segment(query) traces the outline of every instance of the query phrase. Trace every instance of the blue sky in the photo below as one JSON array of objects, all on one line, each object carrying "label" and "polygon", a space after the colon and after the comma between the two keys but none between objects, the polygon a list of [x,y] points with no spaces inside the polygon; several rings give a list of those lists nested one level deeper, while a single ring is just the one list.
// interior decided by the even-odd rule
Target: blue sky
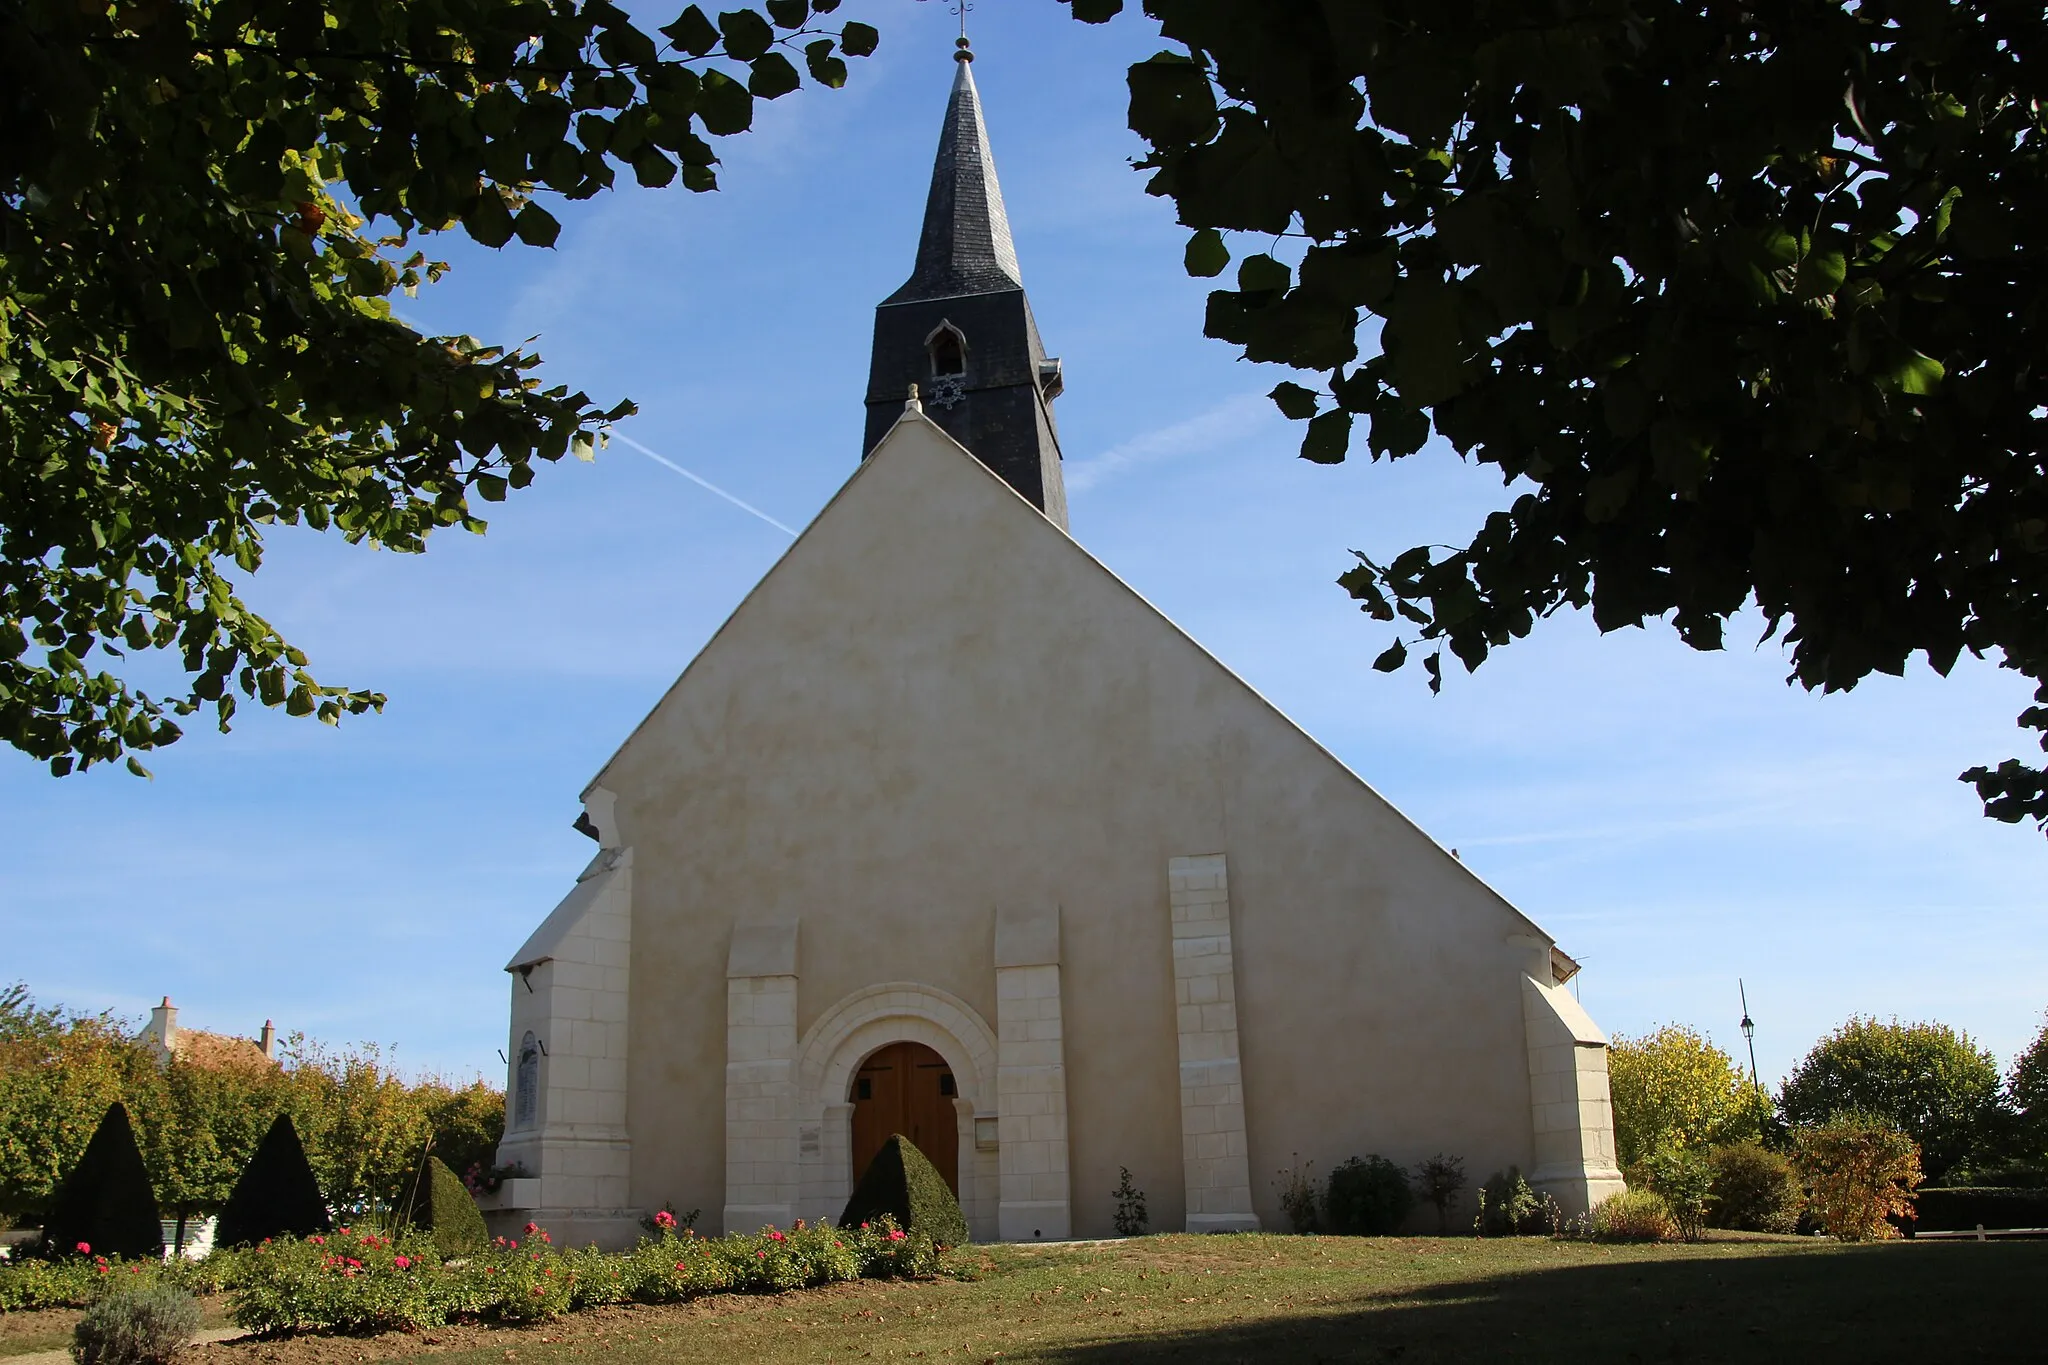
[{"label": "blue sky", "polygon": [[[1560,618],[1431,698],[1418,671],[1384,677],[1368,667],[1389,637],[1332,585],[1353,547],[1381,555],[1422,541],[1460,541],[1506,496],[1495,480],[1437,447],[1399,465],[1311,466],[1293,456],[1299,434],[1261,396],[1285,375],[1200,337],[1206,282],[1185,278],[1170,203],[1144,196],[1124,118],[1123,67],[1162,45],[1141,16],[1085,28],[1052,0],[985,0],[973,14],[978,78],[1033,309],[1069,383],[1059,406],[1075,537],[1540,923],[1585,964],[1581,999],[1612,1032],[1688,1021],[1737,1050],[1737,978],[1746,979],[1767,1084],[1850,1013],[1946,1020],[2009,1059],[2038,1029],[2048,998],[2048,839],[1986,820],[1956,772],[2021,752],[2022,680],[1967,660],[1944,682],[1923,668],[1826,699],[1787,688],[1777,645],[1694,655],[1660,627],[1601,638],[1584,619]],[[422,558],[367,552],[309,534],[277,534],[250,599],[311,656],[322,679],[387,690],[389,710],[333,729],[247,710],[230,737],[200,731],[152,759],[153,783],[108,770],[56,782],[23,758],[0,759],[6,857],[0,859],[1,981],[23,978],[42,999],[138,1015],[169,992],[189,1025],[250,1033],[267,1017],[335,1043],[376,1040],[410,1068],[501,1078],[507,956],[567,889],[592,846],[570,830],[580,788],[785,547],[789,537],[618,441],[589,466],[566,461],[496,510],[487,537],[445,536]],[[564,209],[558,249],[490,252],[442,238],[452,275],[404,308],[420,326],[508,343],[536,335],[551,378],[642,407],[622,432],[791,527],[806,524],[857,464],[872,307],[907,275],[947,88],[954,20],[939,4],[851,0],[840,13],[878,24],[883,44],[839,93],[810,88],[763,108],[754,133],[724,142],[721,194],[628,190]]]}]

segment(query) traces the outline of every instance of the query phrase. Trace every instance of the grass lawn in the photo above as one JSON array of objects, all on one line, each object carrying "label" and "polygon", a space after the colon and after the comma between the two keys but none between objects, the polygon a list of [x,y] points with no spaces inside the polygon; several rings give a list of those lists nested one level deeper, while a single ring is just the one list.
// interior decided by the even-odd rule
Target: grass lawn
[{"label": "grass lawn", "polygon": [[769,1297],[719,1297],[688,1305],[600,1310],[529,1329],[451,1328],[423,1335],[224,1343],[196,1351],[192,1365],[325,1365],[434,1356],[439,1365],[559,1365],[601,1359],[624,1365],[778,1365],[863,1359],[1200,1365],[1242,1361],[1520,1361],[1539,1362],[1788,1361],[1899,1362],[2043,1359],[2048,1315],[2048,1243],[1896,1243],[1851,1248],[1823,1242],[1727,1236],[1701,1245],[1625,1246],[1519,1240],[1163,1236],[1091,1246],[970,1248],[963,1261],[979,1278],[918,1283],[863,1283]]}]

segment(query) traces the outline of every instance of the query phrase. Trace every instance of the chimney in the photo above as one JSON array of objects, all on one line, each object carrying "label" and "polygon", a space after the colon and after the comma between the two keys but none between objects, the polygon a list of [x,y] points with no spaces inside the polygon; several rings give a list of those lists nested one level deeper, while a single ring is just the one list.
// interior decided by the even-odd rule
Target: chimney
[{"label": "chimney", "polygon": [[159,1006],[152,1010],[149,1031],[154,1038],[163,1055],[167,1057],[174,1051],[174,1044],[177,1031],[177,1009],[166,994]]},{"label": "chimney", "polygon": [[259,1046],[264,1057],[268,1060],[275,1061],[276,1032],[273,1021],[267,1019],[262,1027]]}]

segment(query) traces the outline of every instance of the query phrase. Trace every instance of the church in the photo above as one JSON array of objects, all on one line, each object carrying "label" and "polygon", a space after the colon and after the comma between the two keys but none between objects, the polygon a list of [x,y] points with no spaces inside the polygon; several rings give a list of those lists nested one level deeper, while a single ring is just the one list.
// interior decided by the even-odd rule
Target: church
[{"label": "church", "polygon": [[629,1244],[652,1209],[698,1210],[702,1233],[837,1217],[866,1161],[892,1132],[906,1134],[952,1183],[977,1241],[1111,1236],[1120,1167],[1148,1194],[1152,1231],[1285,1230],[1276,1172],[1376,1152],[1406,1166],[1439,1152],[1461,1156],[1474,1185],[1511,1164],[1571,1212],[1618,1192],[1604,1037],[1565,985],[1578,966],[1541,930],[1070,537],[1054,405],[1064,384],[1027,301],[963,38],[911,278],[877,307],[862,461],[585,789],[577,825],[598,847],[574,886],[511,959],[507,1127],[498,1162],[520,1168],[486,1203],[497,1229],[537,1220],[561,1243]]}]

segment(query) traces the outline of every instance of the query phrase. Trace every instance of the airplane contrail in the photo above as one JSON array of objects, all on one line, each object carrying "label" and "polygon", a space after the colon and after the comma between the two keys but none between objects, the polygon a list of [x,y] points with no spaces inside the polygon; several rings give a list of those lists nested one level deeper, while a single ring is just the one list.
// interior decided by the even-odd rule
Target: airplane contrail
[{"label": "airplane contrail", "polygon": [[796,530],[623,433],[613,430],[610,435],[651,459],[688,479],[793,538],[799,534]]}]

